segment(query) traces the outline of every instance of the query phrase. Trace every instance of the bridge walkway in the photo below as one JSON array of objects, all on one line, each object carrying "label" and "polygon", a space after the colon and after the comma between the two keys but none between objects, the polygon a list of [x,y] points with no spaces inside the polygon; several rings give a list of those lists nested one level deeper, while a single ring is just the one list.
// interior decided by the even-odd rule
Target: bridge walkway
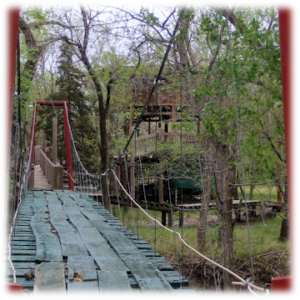
[{"label": "bridge walkway", "polygon": [[[111,291],[124,291],[128,292],[137,291],[143,292],[154,291],[172,291],[179,288],[183,292],[188,286],[187,279],[174,270],[168,262],[156,252],[142,239],[122,225],[109,211],[86,195],[68,190],[57,190],[29,189],[27,195],[19,209],[11,238],[11,259],[15,271],[17,282],[22,285],[24,289],[40,291],[51,291],[55,290],[70,293],[80,291],[102,292]],[[13,282],[13,270],[7,261],[7,280]]]}]

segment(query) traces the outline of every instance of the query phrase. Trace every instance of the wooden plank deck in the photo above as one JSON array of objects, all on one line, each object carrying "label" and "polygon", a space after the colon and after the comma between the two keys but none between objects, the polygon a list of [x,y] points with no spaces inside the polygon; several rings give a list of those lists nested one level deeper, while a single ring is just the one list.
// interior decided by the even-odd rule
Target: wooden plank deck
[{"label": "wooden plank deck", "polygon": [[52,189],[52,185],[51,185],[46,177],[43,173],[42,169],[41,169],[40,165],[35,165],[34,168],[34,188],[41,189],[51,190]]},{"label": "wooden plank deck", "polygon": [[[86,195],[67,190],[50,191],[38,189],[28,190],[26,198],[21,205],[17,216],[11,241],[11,257],[17,278],[17,282],[27,289],[41,291],[63,291],[68,293],[89,291],[93,292],[126,291],[138,290],[142,292],[153,291],[171,291],[177,288],[188,286],[188,281],[172,268],[170,264],[150,247],[145,241],[137,236],[125,227],[109,212]],[[7,267],[7,281],[13,281],[13,270],[8,262]],[[57,278],[53,278],[53,273],[55,269],[59,270]],[[30,273],[35,274],[34,278],[26,279]]]}]

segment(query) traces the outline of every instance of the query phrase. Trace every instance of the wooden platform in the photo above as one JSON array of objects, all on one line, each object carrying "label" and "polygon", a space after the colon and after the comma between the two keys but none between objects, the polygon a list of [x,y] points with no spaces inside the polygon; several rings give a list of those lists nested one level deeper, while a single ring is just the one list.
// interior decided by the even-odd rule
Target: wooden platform
[{"label": "wooden platform", "polygon": [[[126,228],[109,212],[86,195],[67,190],[48,191],[40,189],[28,190],[26,198],[20,206],[14,227],[11,242],[11,257],[17,278],[17,283],[21,284],[24,289],[34,290],[38,292],[57,291],[68,293],[86,291],[97,292],[122,291],[129,292],[136,290],[143,292],[154,291],[173,291],[177,288],[183,288],[188,286],[188,281],[171,267],[169,263],[157,253],[142,239]],[[7,280],[13,282],[13,270],[7,261]],[[36,276],[28,279],[31,273]]]},{"label": "wooden platform", "polygon": [[[199,210],[201,209],[201,202],[196,203],[184,204],[171,205],[167,203],[162,203],[150,201],[146,201],[142,200],[141,201],[135,200],[143,209],[147,209],[156,211],[167,212],[171,212],[181,211],[185,212]],[[285,204],[283,203],[279,203],[270,201],[260,200],[247,200],[247,204],[248,208],[252,208],[260,210],[264,208],[269,208],[275,210],[279,212],[284,208]],[[138,207],[127,198],[118,197],[110,195],[110,199],[112,204],[116,205],[120,204],[123,207]],[[233,208],[236,210],[245,207],[245,200],[233,200]],[[91,193],[88,195],[96,200],[102,202],[102,194],[95,194]],[[216,208],[216,204],[212,200],[209,204],[209,209],[213,209]]]},{"label": "wooden platform", "polygon": [[34,168],[34,188],[41,189],[51,190],[52,188],[51,184],[49,183],[47,178],[46,177],[43,173],[42,169],[41,169],[40,165],[35,165]]}]

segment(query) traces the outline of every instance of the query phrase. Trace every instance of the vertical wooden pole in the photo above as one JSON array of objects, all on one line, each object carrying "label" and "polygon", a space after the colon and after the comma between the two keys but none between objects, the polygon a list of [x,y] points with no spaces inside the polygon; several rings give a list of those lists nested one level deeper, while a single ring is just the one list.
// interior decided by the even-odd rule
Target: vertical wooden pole
[{"label": "vertical wooden pole", "polygon": [[57,164],[57,117],[53,117],[52,122],[52,160],[53,164]]},{"label": "vertical wooden pole", "polygon": [[166,212],[164,211],[162,211],[162,223],[161,221],[162,225],[166,226]]},{"label": "vertical wooden pole", "polygon": [[168,214],[168,226],[171,227],[173,226],[173,215],[170,211]]},{"label": "vertical wooden pole", "polygon": [[135,168],[134,157],[134,153],[131,154],[130,173],[130,182],[131,196],[134,200],[135,198],[135,173],[134,175]]},{"label": "vertical wooden pole", "polygon": [[46,152],[46,141],[45,134],[43,130],[42,129],[40,133],[41,139],[41,149],[45,154]]},{"label": "vertical wooden pole", "polygon": [[68,179],[68,185],[70,190],[74,190],[74,186],[72,178],[73,177],[72,168],[71,148],[70,137],[69,129],[68,116],[67,102],[64,102],[63,108],[64,120],[64,130],[65,136],[66,156],[67,165]]},{"label": "vertical wooden pole", "polygon": [[163,173],[162,171],[159,175],[159,203],[162,204],[163,204],[164,197],[163,192]]}]

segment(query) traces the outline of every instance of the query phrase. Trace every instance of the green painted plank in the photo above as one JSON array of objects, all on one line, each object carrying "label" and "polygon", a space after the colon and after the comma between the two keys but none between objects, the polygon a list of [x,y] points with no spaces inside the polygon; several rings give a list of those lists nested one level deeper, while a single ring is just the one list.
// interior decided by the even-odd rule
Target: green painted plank
[{"label": "green painted plank", "polygon": [[35,246],[35,240],[31,241],[13,241],[15,240],[11,241],[11,245],[12,247],[15,246]]},{"label": "green painted plank", "polygon": [[123,270],[127,271],[128,269],[122,261],[114,251],[107,243],[104,237],[100,234],[96,228],[92,227],[78,227],[77,230],[78,230],[83,241],[86,247],[91,255],[94,259],[97,264],[101,269],[105,269],[114,267],[119,270]]},{"label": "green painted plank", "polygon": [[84,255],[88,255],[86,248],[78,232],[67,220],[68,217],[66,213],[63,209],[62,205],[55,205],[54,206],[52,202],[49,206],[50,218],[50,222],[57,232],[59,236],[63,255],[64,257],[73,256]]},{"label": "green painted plank", "polygon": [[74,210],[66,211],[67,208],[64,208],[67,213],[68,216],[70,220],[75,226],[76,227],[92,227],[91,223],[77,210],[77,211]]},{"label": "green painted plank", "polygon": [[97,280],[96,265],[95,265],[93,257],[89,256],[69,256],[68,259],[68,277],[69,281],[74,279],[74,274],[75,272],[80,274],[82,278],[83,281],[96,280]]},{"label": "green painted plank", "polygon": [[107,219],[96,212],[93,208],[88,208],[86,207],[83,209],[79,211],[90,220],[99,220],[104,222],[108,220]]},{"label": "green painted plank", "polygon": [[[26,274],[30,271],[32,271],[34,275],[35,269],[36,268],[32,269],[34,268],[29,268],[21,269],[15,268],[15,271],[16,277],[23,277],[24,279],[25,274]],[[13,270],[11,268],[6,270],[6,276],[9,277],[13,277]]]},{"label": "green painted plank", "polygon": [[35,260],[35,256],[33,255],[11,255],[11,258],[12,262],[34,262]]},{"label": "green painted plank", "polygon": [[68,282],[67,283],[67,292],[70,293],[82,293],[80,292],[89,293],[99,293],[99,290],[98,281],[79,281],[75,282],[70,281]]},{"label": "green painted plank", "polygon": [[11,249],[11,254],[14,255],[34,255],[36,254],[36,250],[34,249],[35,250],[30,249],[32,250],[27,249],[29,250],[21,249],[13,249],[15,248]]},{"label": "green painted plank", "polygon": [[61,262],[44,262],[42,263],[36,267],[35,276],[35,290],[38,292],[48,291],[49,292],[57,291],[62,292],[66,291],[65,276],[65,263]]},{"label": "green painted plank", "polygon": [[99,268],[104,271],[109,271],[113,270],[116,271],[120,271],[129,272],[130,270],[123,262],[118,259],[116,260],[102,260],[98,259],[97,261],[97,265],[99,265]]},{"label": "green painted plank", "polygon": [[113,249],[119,254],[125,254],[123,253],[133,254],[137,253],[138,255],[140,252],[140,250],[134,245],[132,241],[126,238],[124,234],[116,231],[115,232],[111,231],[109,232],[107,232],[103,233],[107,239]]},{"label": "green painted plank", "polygon": [[120,254],[121,258],[131,271],[132,274],[139,286],[142,291],[171,291],[172,289],[171,285],[155,266],[146,258],[142,255],[138,256],[139,255],[132,255]]},{"label": "green painted plank", "polygon": [[98,280],[99,284],[100,292],[118,292],[122,291],[123,292],[131,292],[131,287],[129,282],[128,277],[126,272],[114,271],[97,271],[98,275]]},{"label": "green painted plank", "polygon": [[52,220],[51,222],[52,224],[59,236],[62,252],[64,257],[73,256],[84,255],[88,256],[87,250],[80,236],[76,230],[66,221],[65,220],[65,224],[63,224],[57,225],[56,223],[52,223]]},{"label": "green painted plank", "polygon": [[61,246],[59,240],[57,236],[51,232],[51,227],[49,223],[40,222],[36,222],[32,221],[31,223],[31,227],[33,231],[35,237],[36,245],[36,255],[35,257],[36,261],[63,261]]},{"label": "green painted plank", "polygon": [[[37,264],[34,262],[13,262],[13,265],[15,269],[31,269],[35,268]],[[10,266],[9,262],[8,265],[9,266]]]},{"label": "green painted plank", "polygon": [[[22,277],[17,277],[16,280],[18,285],[19,283],[22,287],[24,289],[32,290],[34,285],[34,281],[30,280],[29,281]],[[13,282],[14,279],[12,278],[7,278],[8,283],[9,282]]]},{"label": "green painted plank", "polygon": [[185,277],[177,277],[179,276],[172,277],[168,276],[170,277],[166,277],[166,279],[173,288],[177,288],[190,286],[189,285],[189,283]]},{"label": "green painted plank", "polygon": [[111,227],[108,223],[102,220],[90,220],[90,223],[101,233],[105,235],[105,233],[113,231],[114,233],[115,231],[115,229]]}]

